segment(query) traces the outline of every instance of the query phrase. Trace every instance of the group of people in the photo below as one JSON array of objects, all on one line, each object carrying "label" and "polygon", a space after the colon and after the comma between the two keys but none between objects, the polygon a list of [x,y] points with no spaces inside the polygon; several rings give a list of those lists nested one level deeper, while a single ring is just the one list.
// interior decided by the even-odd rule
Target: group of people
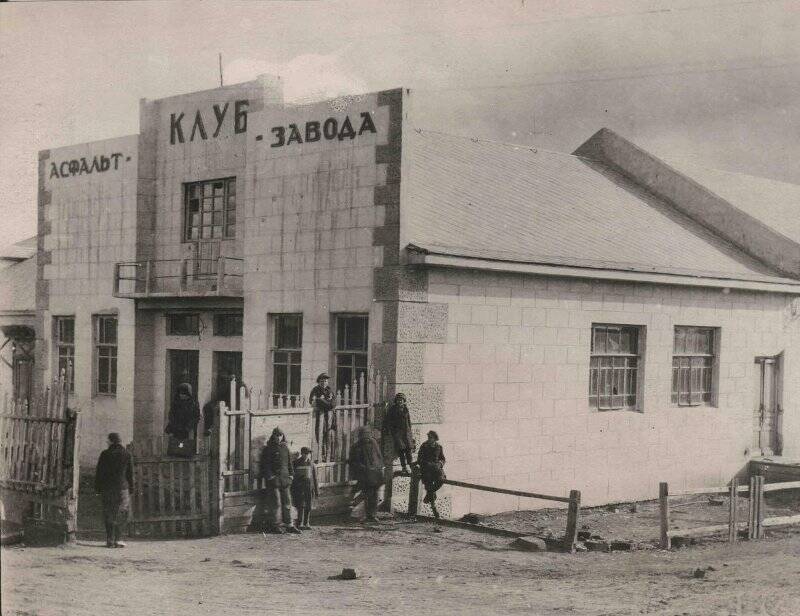
[{"label": "group of people", "polygon": [[[429,431],[425,442],[419,447],[416,464],[413,459],[416,443],[413,435],[410,414],[405,395],[398,392],[384,417],[381,444],[367,425],[359,428],[348,453],[348,465],[356,484],[351,507],[364,500],[367,522],[377,522],[378,494],[385,481],[384,452],[391,462],[399,458],[401,466],[400,474],[408,476],[415,463],[426,493],[423,502],[429,504],[435,517],[440,517],[436,505],[436,493],[445,480],[444,468],[445,457],[437,432]],[[271,506],[267,530],[274,533],[296,533],[311,529],[311,514],[315,498],[320,494],[311,448],[303,447],[294,457],[290,452],[285,435],[280,428],[275,428],[260,455],[260,476],[264,479]],[[133,482],[131,456],[122,445],[119,434],[111,432],[108,436],[108,448],[101,453],[96,470],[95,488],[102,498],[107,547],[125,547],[120,540],[122,525],[126,523]],[[172,439],[182,441],[195,434],[200,417],[200,409],[189,384],[183,383],[178,386],[170,412],[166,431]],[[330,389],[328,374],[320,374],[310,397],[314,402],[315,434],[324,434],[336,430],[333,395]],[[204,410],[204,425],[207,432],[213,423],[213,409]],[[297,519],[292,521],[292,506],[297,510]],[[328,439],[323,439],[322,448]]]}]

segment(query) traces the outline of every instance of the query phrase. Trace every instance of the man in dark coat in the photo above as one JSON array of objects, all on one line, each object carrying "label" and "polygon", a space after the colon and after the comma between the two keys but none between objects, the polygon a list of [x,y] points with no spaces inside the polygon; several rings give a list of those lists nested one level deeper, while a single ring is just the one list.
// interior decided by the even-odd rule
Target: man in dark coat
[{"label": "man in dark coat", "polygon": [[417,462],[420,469],[421,480],[427,493],[422,502],[429,503],[435,518],[439,518],[439,514],[436,506],[436,492],[443,484],[445,477],[444,469],[445,459],[442,446],[438,443],[439,437],[435,431],[429,431],[427,435],[428,439],[419,449]]},{"label": "man in dark coat", "polygon": [[389,406],[383,423],[384,433],[392,449],[392,460],[399,456],[403,474],[409,475],[409,468],[412,463],[412,458],[415,447],[410,418],[410,414],[406,402],[406,396],[402,393],[397,393],[393,403]]},{"label": "man in dark coat", "polygon": [[[290,491],[293,479],[293,468],[290,451],[286,442],[285,436],[281,429],[276,427],[273,431],[269,440],[262,451],[260,462],[260,472],[267,485],[267,493],[271,498],[271,519],[268,525],[269,532],[280,534],[287,532],[300,533],[299,529],[292,525],[292,503]],[[281,524],[281,518],[278,513],[282,514],[283,528]]]},{"label": "man in dark coat", "polygon": [[185,382],[178,385],[175,397],[169,412],[168,424],[165,432],[180,440],[188,439],[191,433],[195,433],[200,416],[200,411],[199,404],[193,394],[191,385]]},{"label": "man in dark coat", "polygon": [[[333,414],[332,421],[329,426],[329,417],[335,405],[335,401],[333,392],[329,386],[329,377],[326,373],[322,373],[317,378],[317,384],[311,391],[309,395],[309,400],[313,403],[314,411],[315,429],[314,434],[319,447],[322,461],[327,461],[329,433],[337,430],[335,413]],[[322,419],[322,432],[320,432],[320,419]]]},{"label": "man in dark coat", "polygon": [[352,477],[357,481],[365,497],[366,521],[377,522],[377,513],[378,491],[384,481],[384,465],[380,445],[373,436],[369,427],[363,426],[357,430],[356,442],[350,447],[349,462]]},{"label": "man in dark coat", "polygon": [[108,438],[109,447],[100,454],[95,475],[95,491],[101,495],[104,521],[107,539],[106,547],[124,548],[125,544],[120,541],[121,531],[121,526],[127,522],[130,499],[130,493],[133,489],[133,476],[131,459],[130,455],[121,444],[120,434],[115,433],[109,433]]}]

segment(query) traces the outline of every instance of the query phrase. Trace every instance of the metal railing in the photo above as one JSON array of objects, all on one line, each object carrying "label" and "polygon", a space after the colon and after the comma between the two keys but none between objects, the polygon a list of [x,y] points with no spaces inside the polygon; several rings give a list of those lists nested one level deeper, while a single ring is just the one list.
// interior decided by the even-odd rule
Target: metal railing
[{"label": "metal railing", "polygon": [[114,283],[113,293],[115,297],[137,298],[179,296],[226,296],[241,297],[243,293],[243,259],[232,257],[221,257],[214,259],[189,258],[183,259],[168,259],[120,262],[115,264]]}]

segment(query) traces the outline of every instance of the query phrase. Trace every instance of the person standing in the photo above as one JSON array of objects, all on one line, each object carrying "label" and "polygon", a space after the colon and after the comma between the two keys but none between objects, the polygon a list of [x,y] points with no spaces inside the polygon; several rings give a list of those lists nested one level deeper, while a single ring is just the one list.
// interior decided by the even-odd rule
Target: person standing
[{"label": "person standing", "polygon": [[392,461],[398,456],[402,467],[401,472],[405,475],[410,475],[409,470],[412,463],[413,452],[415,447],[409,411],[404,393],[397,393],[392,404],[388,407],[384,423],[385,432],[392,449]]},{"label": "person standing", "polygon": [[380,445],[373,436],[369,427],[361,426],[356,433],[356,442],[351,446],[349,454],[349,463],[352,477],[357,481],[365,497],[366,521],[371,522],[377,522],[377,514],[378,492],[384,481],[384,465]]},{"label": "person standing", "polygon": [[[309,400],[313,402],[315,427],[314,433],[318,447],[318,451],[323,461],[327,461],[329,432],[335,432],[337,428],[336,423],[336,416],[334,412],[331,423],[329,425],[329,417],[335,406],[335,401],[333,392],[329,386],[329,381],[330,377],[325,373],[321,373],[317,378],[317,383],[311,391],[309,395]],[[322,432],[320,432],[320,421],[322,418]]]},{"label": "person standing", "polygon": [[167,429],[164,431],[179,440],[189,439],[192,433],[195,433],[200,417],[200,411],[199,404],[193,395],[192,386],[185,382],[178,385],[175,397],[170,408]]},{"label": "person standing", "polygon": [[436,492],[443,484],[446,477],[443,469],[445,462],[445,458],[442,446],[438,443],[439,437],[435,431],[428,431],[427,436],[427,441],[422,444],[418,453],[417,463],[420,469],[421,480],[426,492],[423,502],[429,504],[435,518],[440,518],[436,505]]},{"label": "person standing", "polygon": [[120,435],[116,433],[109,433],[108,438],[108,448],[101,453],[98,460],[95,477],[95,491],[101,495],[103,515],[106,534],[106,548],[122,548],[126,545],[120,541],[121,533],[121,526],[126,523],[130,504],[130,494],[133,489],[133,476],[131,456],[122,445]]},{"label": "person standing", "polygon": [[307,447],[302,447],[299,456],[294,462],[294,478],[292,484],[292,500],[298,515],[296,526],[302,530],[311,530],[310,517],[314,499],[319,497],[318,483],[315,466],[311,458],[311,449]]},{"label": "person standing", "polygon": [[[282,534],[286,532],[299,533],[300,531],[292,525],[292,504],[290,492],[293,479],[293,472],[291,456],[284,433],[280,428],[276,427],[273,431],[267,444],[262,451],[260,462],[260,475],[265,479],[267,486],[267,493],[270,497],[271,519],[268,525],[268,531],[277,534]],[[283,523],[281,527],[281,518]]]}]

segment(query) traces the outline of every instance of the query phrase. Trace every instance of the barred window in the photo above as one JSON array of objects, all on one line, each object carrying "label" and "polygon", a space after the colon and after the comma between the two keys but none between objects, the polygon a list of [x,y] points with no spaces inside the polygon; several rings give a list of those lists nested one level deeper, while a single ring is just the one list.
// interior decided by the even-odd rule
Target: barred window
[{"label": "barred window", "polygon": [[235,237],[236,218],[236,181],[234,177],[214,180],[197,182],[185,184],[185,241],[194,241],[204,239],[218,239]]},{"label": "barred window", "polygon": [[591,344],[589,389],[589,406],[599,410],[626,409],[635,410],[637,406],[640,361],[639,346],[640,327],[608,324],[593,324]]},{"label": "barred window", "polygon": [[198,335],[200,331],[200,322],[199,315],[195,313],[175,313],[166,315],[167,329],[167,335],[181,336],[184,335]]},{"label": "barred window", "polygon": [[713,397],[713,377],[715,358],[715,328],[676,326],[674,332],[671,402],[680,406],[697,406],[703,404],[711,404]]},{"label": "barred window", "polygon": [[75,317],[55,317],[55,334],[58,362],[58,371],[59,375],[63,373],[69,375],[69,391],[74,393],[75,377],[74,371],[75,363]]},{"label": "barred window", "polygon": [[241,336],[243,331],[243,315],[240,313],[235,313],[231,314],[214,314],[213,331],[215,336]]},{"label": "barred window", "polygon": [[352,383],[357,381],[362,374],[366,376],[368,353],[368,317],[364,315],[337,315],[335,323],[335,355],[336,377],[335,387],[339,391],[343,391],[345,386],[352,386]]},{"label": "barred window", "polygon": [[115,395],[117,390],[117,318],[108,316],[97,316],[95,320],[96,380],[96,393],[101,394]]},{"label": "barred window", "polygon": [[274,331],[272,355],[273,365],[273,393],[282,395],[299,396],[302,358],[302,314],[277,314],[273,315]]}]

